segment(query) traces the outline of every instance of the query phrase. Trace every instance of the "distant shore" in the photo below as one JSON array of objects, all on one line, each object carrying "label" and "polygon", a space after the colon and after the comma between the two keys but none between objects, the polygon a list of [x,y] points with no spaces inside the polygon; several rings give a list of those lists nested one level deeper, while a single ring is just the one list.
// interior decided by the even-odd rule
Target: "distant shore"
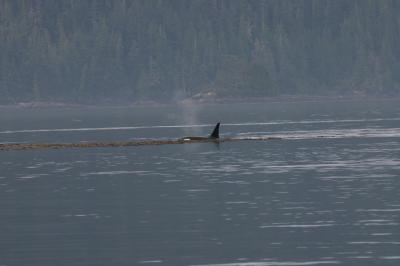
[{"label": "distant shore", "polygon": [[10,104],[0,104],[0,108],[16,108],[21,109],[38,108],[79,108],[102,107],[138,107],[151,106],[155,107],[180,104],[218,104],[241,103],[266,103],[289,102],[310,102],[333,101],[365,101],[400,100],[400,95],[390,96],[360,95],[321,96],[299,95],[280,95],[282,96],[260,97],[221,97],[189,98],[174,100],[142,100],[130,102],[128,101],[113,101],[111,100],[101,101],[96,104],[86,103],[57,102],[55,101],[39,101],[21,102]]}]

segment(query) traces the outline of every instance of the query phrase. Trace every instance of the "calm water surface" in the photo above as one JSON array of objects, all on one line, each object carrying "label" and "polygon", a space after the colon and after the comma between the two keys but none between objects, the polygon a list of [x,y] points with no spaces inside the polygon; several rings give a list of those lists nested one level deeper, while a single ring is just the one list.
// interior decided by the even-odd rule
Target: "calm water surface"
[{"label": "calm water surface", "polygon": [[[217,121],[222,121],[222,135],[251,140],[222,143],[106,148],[16,151],[0,151],[0,265],[214,265],[223,266],[322,265],[400,265],[400,106],[394,101],[373,102],[248,104],[206,105],[148,108],[36,109],[32,110],[2,109],[0,115],[0,142],[69,142],[155,138],[175,138],[190,134],[207,135]],[[268,136],[281,136],[283,140],[261,141]]]}]

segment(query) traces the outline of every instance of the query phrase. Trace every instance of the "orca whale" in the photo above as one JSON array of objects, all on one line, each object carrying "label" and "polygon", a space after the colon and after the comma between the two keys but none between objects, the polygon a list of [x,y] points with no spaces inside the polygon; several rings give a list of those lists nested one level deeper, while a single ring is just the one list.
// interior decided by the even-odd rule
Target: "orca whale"
[{"label": "orca whale", "polygon": [[208,137],[192,136],[185,137],[181,138],[181,140],[185,141],[189,141],[196,140],[194,141],[200,140],[198,141],[205,140],[218,140],[219,138],[219,133],[220,123],[218,122],[214,128],[212,132]]}]

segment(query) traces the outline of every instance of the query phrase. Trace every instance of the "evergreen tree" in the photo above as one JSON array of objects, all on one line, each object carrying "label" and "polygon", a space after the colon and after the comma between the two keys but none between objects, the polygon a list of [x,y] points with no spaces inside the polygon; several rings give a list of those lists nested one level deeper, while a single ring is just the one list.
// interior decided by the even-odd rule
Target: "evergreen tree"
[{"label": "evergreen tree", "polygon": [[56,101],[93,102],[112,100],[133,101],[143,99],[173,99],[177,96],[188,97],[204,92],[212,91],[222,96],[264,96],[288,94],[398,94],[400,84],[400,2],[395,0],[376,1],[372,0],[256,0],[242,1],[220,0],[172,0],[168,1],[152,0],[64,0],[0,0],[0,103],[10,103],[22,101]]}]

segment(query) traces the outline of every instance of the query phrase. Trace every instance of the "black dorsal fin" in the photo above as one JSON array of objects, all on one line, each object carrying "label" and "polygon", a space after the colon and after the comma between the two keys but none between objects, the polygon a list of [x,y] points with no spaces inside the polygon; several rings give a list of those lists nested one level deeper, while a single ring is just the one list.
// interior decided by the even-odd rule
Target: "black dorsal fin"
[{"label": "black dorsal fin", "polygon": [[218,139],[219,137],[219,131],[220,123],[217,123],[213,131],[209,137],[209,138],[214,139]]}]

